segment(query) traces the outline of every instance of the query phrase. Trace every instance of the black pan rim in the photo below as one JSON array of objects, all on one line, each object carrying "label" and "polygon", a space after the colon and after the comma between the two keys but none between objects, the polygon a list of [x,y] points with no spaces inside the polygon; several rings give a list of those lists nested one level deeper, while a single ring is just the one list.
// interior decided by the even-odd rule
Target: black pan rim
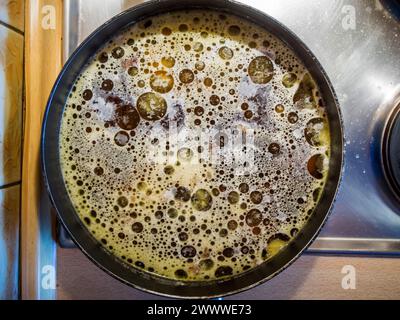
[{"label": "black pan rim", "polygon": [[[204,0],[191,1],[190,5],[174,0],[157,0],[147,2],[122,12],[104,24],[92,33],[78,48],[72,55],[63,68],[52,90],[47,106],[42,129],[41,150],[41,159],[42,171],[47,191],[61,221],[73,240],[85,255],[98,266],[112,276],[133,287],[146,292],[172,298],[215,298],[235,294],[254,287],[267,281],[290,266],[314,240],[325,223],[331,211],[342,177],[344,160],[343,147],[344,143],[342,118],[337,97],[325,72],[316,58],[300,39],[278,21],[259,11],[248,6],[231,1],[223,0],[208,1]],[[310,220],[314,218],[314,227],[302,241],[292,241],[287,248],[276,256],[285,261],[278,266],[271,267],[275,271],[254,281],[247,281],[248,285],[239,285],[237,280],[257,272],[268,264],[273,264],[272,259],[249,271],[227,280],[208,281],[203,289],[214,287],[214,292],[207,292],[196,287],[191,288],[205,293],[202,294],[188,292],[180,289],[192,286],[193,283],[183,282],[184,286],[176,287],[174,292],[162,291],[135,283],[108,268],[94,256],[93,250],[104,251],[101,256],[110,255],[98,245],[83,243],[79,240],[85,231],[83,225],[71,224],[67,216],[77,213],[65,210],[62,196],[56,192],[58,188],[63,187],[62,173],[54,162],[54,156],[49,155],[54,151],[50,147],[58,144],[58,136],[51,137],[50,119],[57,107],[63,109],[67,96],[63,97],[64,103],[57,101],[59,88],[69,71],[71,65],[88,46],[94,42],[96,37],[107,28],[128,16],[141,11],[147,11],[147,15],[137,19],[130,24],[135,23],[150,16],[164,12],[196,8],[223,11],[251,21],[255,17],[269,25],[278,29],[287,39],[272,33],[284,42],[304,61],[299,51],[312,62],[313,70],[312,74],[321,90],[321,83],[325,84],[323,97],[329,98],[330,107],[336,116],[336,125],[334,135],[337,139],[331,147],[331,153],[335,152],[336,167],[329,169],[329,181],[331,189],[329,195],[324,198],[325,208],[319,216],[310,218],[305,227],[311,225]],[[138,277],[143,276],[143,281],[153,281],[154,277],[147,275],[130,267],[127,269]],[[286,42],[289,38],[298,48],[294,49],[293,44]],[[58,173],[58,177],[51,176],[54,171]],[[333,128],[330,122],[331,136]],[[122,268],[128,268],[119,262]],[[86,61],[93,55],[88,55]],[[306,232],[300,232],[299,237]],[[119,268],[121,274],[124,269]],[[157,6],[158,10],[152,10]],[[259,23],[260,27],[266,27]],[[178,283],[172,280],[168,282]],[[294,252],[285,255],[290,251]]]},{"label": "black pan rim", "polygon": [[400,101],[394,104],[395,105],[388,118],[384,127],[384,132],[382,136],[381,143],[381,165],[383,169],[384,176],[388,184],[389,188],[393,195],[397,200],[400,200],[400,187],[397,182],[394,176],[393,169],[393,158],[391,155],[392,138],[392,133],[396,122],[400,121]]}]

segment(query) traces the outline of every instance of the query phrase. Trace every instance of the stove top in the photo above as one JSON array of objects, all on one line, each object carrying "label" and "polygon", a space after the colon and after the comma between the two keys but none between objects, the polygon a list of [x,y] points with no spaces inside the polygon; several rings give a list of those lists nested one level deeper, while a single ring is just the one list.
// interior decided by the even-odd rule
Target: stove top
[{"label": "stove top", "polygon": [[[400,143],[400,118],[395,110],[400,101],[400,21],[396,17],[396,1],[348,0],[313,0],[307,1],[285,0],[278,1],[266,0],[243,0],[242,2],[259,9],[286,25],[309,47],[325,69],[337,93],[344,121],[345,141],[345,164],[343,178],[333,210],[319,237],[308,250],[308,252],[400,254],[400,194],[397,189],[400,183]],[[111,0],[103,1],[100,7],[98,0],[66,0],[65,4],[64,27],[64,55],[65,61],[76,47],[96,28],[116,14],[143,1],[131,0]],[[59,243],[66,248],[74,245],[63,229],[59,228]]]}]

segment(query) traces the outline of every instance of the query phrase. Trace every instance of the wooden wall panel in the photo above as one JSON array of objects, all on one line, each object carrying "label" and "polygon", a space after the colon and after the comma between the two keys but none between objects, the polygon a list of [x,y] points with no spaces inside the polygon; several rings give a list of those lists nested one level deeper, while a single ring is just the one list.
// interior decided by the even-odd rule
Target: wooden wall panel
[{"label": "wooden wall panel", "polygon": [[[53,215],[51,213],[46,192],[43,188],[40,170],[40,140],[42,119],[49,94],[62,65],[62,0],[30,0],[26,1],[25,14],[25,75],[26,97],[25,131],[22,178],[21,232],[21,294],[23,299],[53,298],[54,293],[50,291],[43,292],[41,285],[41,277],[42,267],[48,264],[51,265],[55,263],[55,244],[51,232]],[[48,28],[52,21],[47,19],[54,19],[54,28]]]}]

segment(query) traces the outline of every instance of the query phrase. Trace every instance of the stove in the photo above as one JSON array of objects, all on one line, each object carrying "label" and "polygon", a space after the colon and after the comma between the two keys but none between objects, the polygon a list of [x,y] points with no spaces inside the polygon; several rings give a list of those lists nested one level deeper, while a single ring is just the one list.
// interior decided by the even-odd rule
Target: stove
[{"label": "stove", "polygon": [[[345,161],[343,178],[335,204],[330,216],[320,235],[307,252],[316,253],[400,255],[400,71],[400,3],[395,0],[378,1],[366,0],[312,0],[308,1],[282,0],[278,2],[270,0],[242,0],[241,2],[254,7],[270,15],[288,27],[309,47],[325,69],[337,93],[344,121],[345,143]],[[65,61],[81,42],[95,29],[116,14],[143,1],[135,0],[106,0],[99,6],[98,0],[66,0],[64,11],[64,57]],[[63,228],[58,225],[58,238],[60,246],[67,249],[75,246]]]}]

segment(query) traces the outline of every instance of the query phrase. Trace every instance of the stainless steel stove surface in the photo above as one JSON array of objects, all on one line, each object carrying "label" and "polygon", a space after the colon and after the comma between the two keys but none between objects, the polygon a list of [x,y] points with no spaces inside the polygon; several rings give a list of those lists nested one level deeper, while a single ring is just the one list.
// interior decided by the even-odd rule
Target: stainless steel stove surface
[{"label": "stainless steel stove surface", "polygon": [[[384,4],[397,1],[341,0],[311,0],[307,1],[285,0],[278,1],[268,0],[243,0],[241,2],[257,8],[275,18],[293,31],[311,49],[326,71],[337,93],[343,116],[345,133],[345,164],[343,178],[334,208],[319,237],[308,252],[400,254],[400,200],[395,196],[385,178],[381,156],[382,139],[389,116],[400,102],[400,23]],[[100,6],[98,0],[66,0],[65,5],[65,22],[64,49],[66,59],[73,51],[92,31],[117,13],[141,2],[136,0],[112,0],[102,1]],[[394,14],[395,8],[391,8]]]}]

